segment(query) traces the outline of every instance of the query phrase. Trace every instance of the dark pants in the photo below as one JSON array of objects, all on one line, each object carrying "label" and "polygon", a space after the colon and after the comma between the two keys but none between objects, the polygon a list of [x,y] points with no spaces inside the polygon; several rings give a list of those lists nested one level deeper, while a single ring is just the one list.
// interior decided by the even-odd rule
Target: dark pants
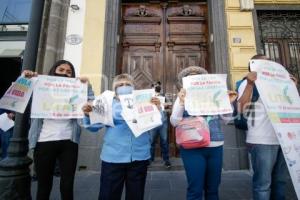
[{"label": "dark pants", "polygon": [[100,180],[100,187],[99,200],[120,200],[125,182],[125,195],[126,193],[125,200],[143,200],[144,196],[144,192],[147,172],[148,161],[136,161],[129,163],[110,163],[102,161],[101,175]]},{"label": "dark pants", "polygon": [[169,121],[165,120],[162,125],[151,130],[150,129],[151,139],[151,160],[154,161],[155,157],[155,148],[158,135],[160,138],[160,144],[162,156],[164,161],[169,161],[169,153],[168,134],[168,122]]},{"label": "dark pants", "polygon": [[35,165],[38,184],[37,196],[36,200],[48,200],[50,196],[53,181],[53,177],[55,166],[56,160],[58,160],[61,174],[60,186],[61,196],[62,200],[73,200],[73,191],[74,179],[77,161],[78,151],[78,144],[74,143],[69,140],[63,140],[59,141],[41,142],[37,143],[36,147],[34,151],[34,163]]},{"label": "dark pants", "polygon": [[203,195],[204,190],[204,195],[206,200],[219,200],[218,194],[218,190],[221,180],[222,163],[223,151],[223,147],[221,146],[219,147],[210,147],[194,149],[180,149],[180,154],[183,161],[188,183],[187,200],[201,200]]},{"label": "dark pants", "polygon": [[9,145],[9,141],[12,136],[13,132],[13,129],[12,128],[10,129],[9,130],[5,132],[0,129],[1,145],[2,150],[1,155],[2,159],[6,158],[7,157],[7,153]]}]

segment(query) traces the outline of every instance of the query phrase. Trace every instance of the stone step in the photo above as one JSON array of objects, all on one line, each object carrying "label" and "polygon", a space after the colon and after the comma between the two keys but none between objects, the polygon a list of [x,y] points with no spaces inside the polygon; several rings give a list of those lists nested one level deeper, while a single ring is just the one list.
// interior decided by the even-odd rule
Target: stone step
[{"label": "stone step", "polygon": [[183,164],[181,158],[178,158],[174,157],[170,158],[171,166],[171,168],[166,168],[165,164],[164,166],[164,162],[161,157],[156,157],[154,161],[152,162],[151,163],[148,168],[148,171],[173,171],[182,170],[184,169]]}]

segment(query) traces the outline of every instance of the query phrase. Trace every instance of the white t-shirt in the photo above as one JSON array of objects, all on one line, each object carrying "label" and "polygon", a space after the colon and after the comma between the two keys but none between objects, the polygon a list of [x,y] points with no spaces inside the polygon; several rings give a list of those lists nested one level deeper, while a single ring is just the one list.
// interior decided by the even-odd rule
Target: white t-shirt
[{"label": "white t-shirt", "polygon": [[[255,144],[260,144],[275,145],[279,144],[279,142],[277,138],[273,127],[268,117],[267,112],[264,106],[260,97],[259,97],[257,101],[255,102],[254,107],[255,116],[254,117],[254,126],[252,126],[253,117],[251,112],[247,121],[248,129],[246,142],[248,143]],[[238,99],[242,96],[247,84],[247,80],[244,80],[241,84],[238,90]]]},{"label": "white t-shirt", "polygon": [[70,140],[72,136],[72,127],[71,120],[69,119],[44,119],[42,129],[39,137],[38,142],[54,141],[63,140]]}]

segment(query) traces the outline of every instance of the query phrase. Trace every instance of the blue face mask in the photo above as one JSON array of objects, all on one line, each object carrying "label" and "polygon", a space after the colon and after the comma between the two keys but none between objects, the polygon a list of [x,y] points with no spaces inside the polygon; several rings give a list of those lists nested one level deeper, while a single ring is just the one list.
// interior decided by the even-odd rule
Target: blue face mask
[{"label": "blue face mask", "polygon": [[132,87],[134,86],[119,86],[121,87],[117,87],[116,90],[116,94],[119,95],[124,95],[131,94],[134,88]]}]

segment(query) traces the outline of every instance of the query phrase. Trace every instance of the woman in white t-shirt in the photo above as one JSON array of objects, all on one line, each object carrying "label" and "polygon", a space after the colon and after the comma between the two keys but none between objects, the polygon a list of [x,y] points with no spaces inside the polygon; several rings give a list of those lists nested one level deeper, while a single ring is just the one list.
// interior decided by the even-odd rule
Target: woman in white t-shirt
[{"label": "woman in white t-shirt", "polygon": [[[53,180],[53,176],[56,160],[58,160],[61,176],[60,184],[61,198],[64,200],[73,200],[73,186],[78,154],[78,146],[81,128],[80,127],[77,119],[35,119],[33,118],[31,122],[28,139],[29,139],[29,148],[34,150],[34,162],[36,171],[38,187],[36,198],[38,200],[45,199],[49,199],[52,187]],[[58,60],[49,71],[48,75],[53,76],[57,76],[71,78],[75,78],[75,70],[73,66],[69,61],[63,60]],[[29,78],[38,75],[34,72],[26,70],[23,73],[24,76]],[[92,100],[94,96],[90,84],[88,90],[88,99]],[[88,82],[88,78],[79,78],[83,82]]]}]

